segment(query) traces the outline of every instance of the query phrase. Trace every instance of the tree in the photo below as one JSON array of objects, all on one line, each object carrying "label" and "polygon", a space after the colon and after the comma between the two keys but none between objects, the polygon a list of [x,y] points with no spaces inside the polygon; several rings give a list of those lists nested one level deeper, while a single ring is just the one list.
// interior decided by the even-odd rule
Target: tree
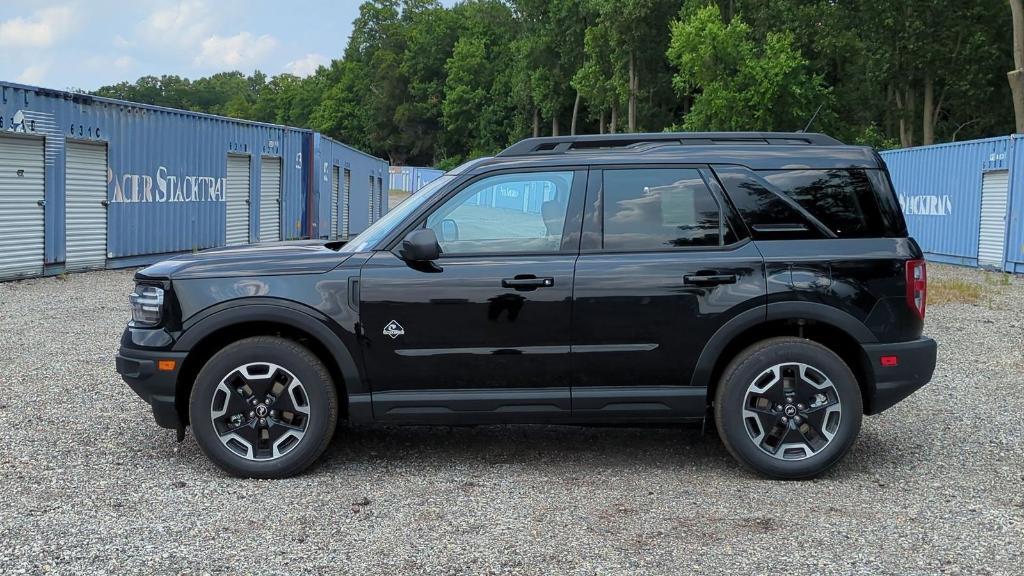
[{"label": "tree", "polygon": [[1011,11],[1013,27],[1013,57],[1014,69],[1007,74],[1012,95],[1015,117],[1015,127],[1017,133],[1024,133],[1024,0],[1009,0]]},{"label": "tree", "polygon": [[789,33],[768,33],[763,46],[757,46],[751,37],[751,30],[737,15],[727,24],[723,23],[719,8],[709,6],[698,10],[687,18],[673,23],[667,59],[679,69],[672,82],[679,94],[693,94],[693,106],[683,120],[683,127],[688,130],[796,130],[813,114],[818,106],[829,104],[831,95],[821,78],[809,70],[807,60],[793,47],[793,36]]}]

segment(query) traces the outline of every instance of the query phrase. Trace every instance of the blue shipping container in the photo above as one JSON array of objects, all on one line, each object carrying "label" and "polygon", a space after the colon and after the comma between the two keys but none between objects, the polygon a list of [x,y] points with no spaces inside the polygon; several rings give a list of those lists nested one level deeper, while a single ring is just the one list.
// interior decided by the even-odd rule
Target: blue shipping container
[{"label": "blue shipping container", "polygon": [[403,191],[411,194],[420,188],[444,174],[444,171],[432,168],[405,166],[392,166],[390,169],[390,189]]},{"label": "blue shipping container", "polygon": [[[313,138],[315,151],[315,165],[319,167],[315,185],[318,220],[311,236],[319,238],[341,238],[354,236],[387,211],[385,183],[389,167],[386,161],[360,151],[317,133]],[[338,187],[338,212],[332,212],[333,187],[336,183]]]},{"label": "blue shipping container", "polygon": [[[44,141],[44,259],[47,272],[59,272],[67,252],[65,187],[68,145],[75,142],[90,143],[105,147],[107,179],[106,231],[107,266],[140,264],[157,260],[163,255],[220,246],[226,243],[227,156],[249,158],[249,237],[292,239],[326,236],[318,232],[331,213],[330,188],[323,189],[315,166],[341,166],[352,171],[351,208],[353,232],[364,229],[371,219],[369,197],[373,191],[382,196],[387,163],[305,129],[252,122],[9,83],[0,82],[0,135]],[[277,186],[279,208],[267,222],[274,222],[280,230],[260,230],[261,196],[271,199]],[[261,194],[261,174],[277,174],[279,165],[279,186],[270,185],[271,194]],[[260,170],[268,164],[273,170]]]},{"label": "blue shipping container", "polygon": [[[988,263],[1009,271],[1024,272],[1024,189],[1021,156],[1024,152],[1019,135],[888,151],[880,153],[888,167],[911,234],[919,243],[930,260],[972,266],[979,266],[980,239],[985,235],[993,242],[999,242],[997,250],[1002,254]],[[1006,207],[988,208],[986,226],[982,226],[982,195],[983,183],[997,180],[1008,182]]]}]

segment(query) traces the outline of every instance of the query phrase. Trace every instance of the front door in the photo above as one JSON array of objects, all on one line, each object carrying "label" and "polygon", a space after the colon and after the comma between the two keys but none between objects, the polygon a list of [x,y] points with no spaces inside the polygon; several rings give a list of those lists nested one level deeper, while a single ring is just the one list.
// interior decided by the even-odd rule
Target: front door
[{"label": "front door", "polygon": [[372,391],[375,418],[383,421],[420,422],[461,420],[467,422],[506,421],[550,421],[570,415],[571,364],[569,360],[573,275],[578,247],[582,199],[585,188],[586,170],[561,169],[481,175],[452,193],[416,225],[434,230],[443,253],[433,266],[411,266],[391,251],[376,252],[361,270],[360,313],[367,373]]},{"label": "front door", "polygon": [[690,385],[694,368],[705,345],[724,323],[742,312],[765,306],[765,282],[761,255],[752,242],[740,239],[729,223],[728,209],[711,174],[696,167],[653,167],[592,171],[581,254],[576,267],[573,316],[575,380],[573,390],[573,409],[575,418],[612,419],[702,417],[707,389]]}]

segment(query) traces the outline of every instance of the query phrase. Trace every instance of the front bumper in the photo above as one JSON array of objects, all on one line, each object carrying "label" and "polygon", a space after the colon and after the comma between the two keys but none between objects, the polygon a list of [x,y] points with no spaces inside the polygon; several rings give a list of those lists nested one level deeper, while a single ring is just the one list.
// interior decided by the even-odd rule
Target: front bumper
[{"label": "front bumper", "polygon": [[[873,372],[873,389],[865,400],[865,414],[880,413],[907,397],[930,381],[936,364],[937,344],[932,338],[923,337],[909,342],[864,345],[863,349],[867,355],[869,364]],[[882,365],[882,356],[896,356],[896,365]]]},{"label": "front bumper", "polygon": [[[128,348],[122,346],[115,358],[117,371],[130,388],[152,407],[154,417],[158,425],[165,428],[182,429],[184,420],[178,412],[175,401],[178,374],[186,353],[177,352],[151,351]],[[174,360],[174,370],[160,370],[157,363],[162,360]]]}]

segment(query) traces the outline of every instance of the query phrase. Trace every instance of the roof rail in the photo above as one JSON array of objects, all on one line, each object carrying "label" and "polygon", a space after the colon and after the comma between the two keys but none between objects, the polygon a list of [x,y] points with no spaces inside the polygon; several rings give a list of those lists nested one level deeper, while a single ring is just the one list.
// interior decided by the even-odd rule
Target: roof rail
[{"label": "roof rail", "polygon": [[705,145],[722,144],[753,144],[831,146],[843,145],[843,143],[827,135],[816,133],[790,132],[695,132],[681,133],[664,132],[660,133],[634,133],[527,138],[516,143],[496,155],[500,157],[532,155],[546,155],[561,154],[572,151],[579,151],[634,147],[639,151],[638,145],[653,144]]}]

